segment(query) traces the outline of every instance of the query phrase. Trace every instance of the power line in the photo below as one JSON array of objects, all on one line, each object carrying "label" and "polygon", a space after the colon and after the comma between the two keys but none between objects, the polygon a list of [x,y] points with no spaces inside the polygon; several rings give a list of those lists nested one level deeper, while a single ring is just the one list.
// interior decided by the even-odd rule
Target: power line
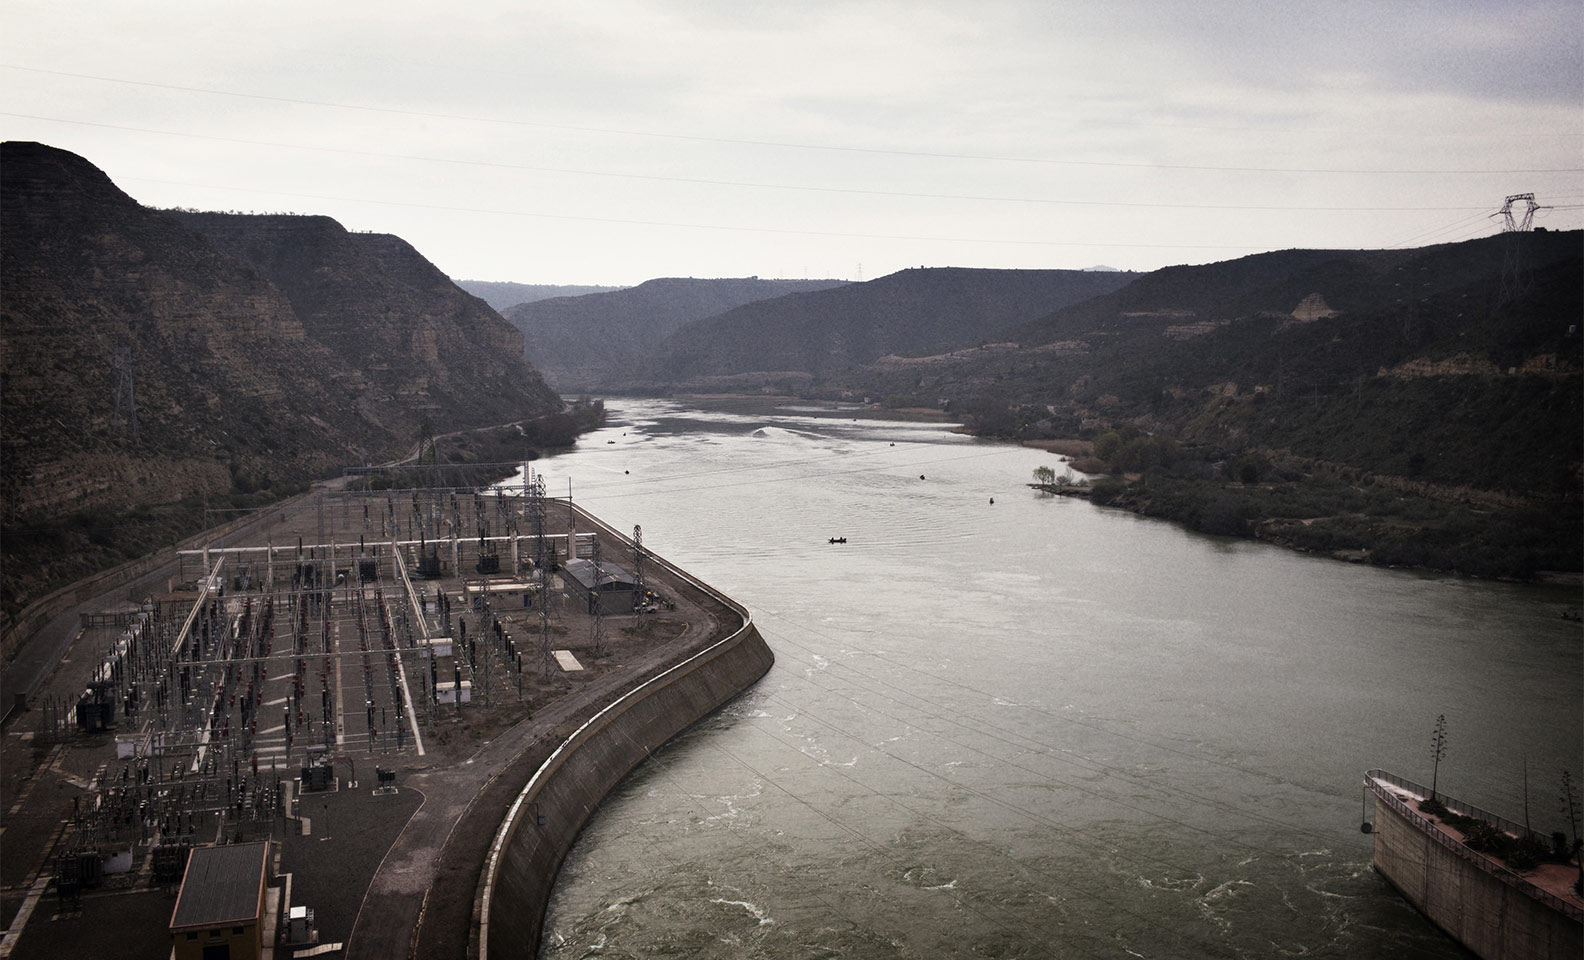
[{"label": "power line", "polygon": [[[1213,210],[1268,212],[1426,212],[1486,209],[1469,205],[1407,206],[1354,206],[1173,203],[897,191],[617,172],[363,150],[296,143],[221,136],[37,115],[0,112],[0,116],[217,142],[363,157],[541,173],[649,182],[846,195],[1000,203],[1154,209]],[[149,181],[180,185],[205,186],[174,181]]]},{"label": "power line", "polygon": [[[963,842],[1007,860],[1029,875],[1038,877],[1110,909],[1144,922],[1147,928],[1149,920],[1122,903],[1023,860],[997,845],[970,835],[959,826],[905,803],[893,793],[879,791],[855,777],[812,756],[798,746],[758,726],[751,726],[750,730],[779,743],[860,788],[917,818],[930,823]],[[1138,866],[1137,861],[1123,854],[1121,848],[1101,840],[1092,840],[1050,818],[998,798],[985,791],[929,770],[919,764],[883,750],[875,750],[881,754],[948,785],[1015,814],[1048,830],[1064,833],[1077,846],[1099,847],[1106,854]],[[710,744],[716,749],[841,829],[851,831],[879,850],[888,853],[888,848],[869,838],[856,829],[841,823],[720,745]],[[840,728],[804,710],[803,714],[838,733]],[[1150,856],[1156,864],[1181,871],[1187,868]],[[953,889],[953,899],[968,909]],[[973,909],[981,918],[988,919],[981,911]]]},{"label": "power line", "polygon": [[937,159],[952,159],[1011,163],[1134,169],[1164,169],[1208,172],[1402,175],[1535,174],[1584,172],[1584,168],[1476,169],[1324,168],[1181,164],[1134,161],[1104,161],[876,148],[760,139],[716,137],[532,121],[487,116],[420,111],[342,102],[257,94],[27,67],[13,64],[0,64],[5,69],[96,81],[217,96],[431,119],[440,119],[632,137],[806,150]]},{"label": "power line", "polygon": [[126,180],[264,195],[323,201],[356,203],[438,211],[506,216],[560,221],[768,234],[772,235],[921,242],[986,244],[1045,247],[1098,247],[1120,249],[1165,249],[1231,251],[1259,251],[1271,249],[1277,245],[1125,243],[1120,242],[1035,240],[861,233],[762,227],[558,214],[541,212],[371,199],[267,190],[136,177],[130,177]]},{"label": "power line", "polygon": [[[1242,775],[1257,777],[1273,784],[1288,786],[1298,786],[1279,776],[1163,744],[1141,737],[1119,732],[1098,724],[1076,719],[1064,713],[1054,713],[1025,703],[1025,708],[1047,719],[1056,720],[1196,761],[1222,767]],[[1251,813],[1212,798],[1183,789],[1136,779],[1123,770],[1079,754],[1073,754],[1092,766],[1088,769],[1170,794],[1179,794],[1200,803],[1234,811],[1241,815],[1330,842],[1337,842],[1335,837],[1318,833],[1262,815]],[[770,611],[758,610],[805,632],[842,645],[846,649],[865,654],[887,664],[919,674],[934,682],[939,682],[982,696],[991,696],[989,692],[965,683],[920,669],[911,664],[890,659],[873,651],[855,647],[815,628]],[[920,700],[930,701],[904,687],[858,669],[849,663],[838,662],[839,666],[878,685]],[[975,718],[982,727],[1037,744],[1042,748],[1039,752],[1046,753],[1057,748],[1034,737]],[[926,715],[1013,745],[1011,741],[943,715],[926,711]],[[872,706],[825,687],[819,688],[847,699],[860,706],[899,722],[907,722],[883,713]],[[813,649],[783,634],[772,634],[778,638],[813,654]],[[949,740],[935,731],[925,731],[934,736]],[[1070,757],[1055,757],[1072,763]],[[1102,798],[1120,803],[1112,798]]]},{"label": "power line", "polygon": [[[1058,748],[1037,738],[958,711],[951,711],[955,716],[898,700],[885,693],[858,685],[859,689],[885,697],[902,708],[920,711],[924,717],[940,721],[1019,750],[1030,749],[1010,738],[1034,745],[1035,754],[1093,773],[1101,773],[1137,787],[1187,799],[1191,802],[1279,828],[1285,832],[1304,834],[1326,842],[1336,842],[1336,836],[1323,834],[1192,791],[1135,777],[1123,769],[1067,749]],[[986,759],[1046,778],[1065,787],[1170,823],[1184,830],[1204,834],[1232,845],[1257,849],[1252,845],[1106,794],[1096,789],[1057,778],[1039,770],[975,747],[935,730],[924,728],[878,708],[871,701],[848,695],[805,677],[805,681],[825,692],[850,702],[859,708],[894,722],[903,724]],[[904,687],[891,683],[843,662],[838,665],[874,683],[934,706],[928,699]],[[859,740],[838,725],[826,723],[805,707],[803,712],[840,734],[855,740]],[[817,656],[812,648],[783,634],[771,633],[777,640],[789,643]],[[789,620],[793,626],[835,642],[834,638]],[[1101,732],[1112,732],[1091,724],[1079,724]],[[893,754],[866,743],[872,749],[889,757]],[[859,650],[885,662],[890,662],[872,652]],[[916,671],[933,680],[942,679],[923,671]],[[1266,775],[1251,771],[1263,779]]]},{"label": "power line", "polygon": [[1407,238],[1386,245],[1386,249],[1422,245],[1428,239],[1463,229],[1476,223],[1482,231],[1488,229],[1488,213],[1481,212],[1460,218],[1450,223],[1423,231]]}]

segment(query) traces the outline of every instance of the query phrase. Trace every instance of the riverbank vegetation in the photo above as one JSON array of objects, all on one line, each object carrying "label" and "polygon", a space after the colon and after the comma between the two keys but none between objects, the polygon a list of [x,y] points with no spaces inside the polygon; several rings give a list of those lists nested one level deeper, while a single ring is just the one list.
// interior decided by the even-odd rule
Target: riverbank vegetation
[{"label": "riverbank vegetation", "polygon": [[1556,571],[1579,571],[1584,563],[1578,530],[1584,529],[1584,515],[1577,500],[1536,504],[1459,487],[1439,486],[1257,451],[1217,458],[1218,452],[1165,438],[1107,432],[1096,438],[1094,455],[1074,464],[1088,473],[1103,473],[1087,487],[1050,482],[1050,492],[1086,496],[1094,503],[1176,522],[1205,534],[1250,538],[1350,561],[1386,566],[1423,568],[1491,578],[1536,580]]},{"label": "riverbank vegetation", "polygon": [[1091,454],[1070,460],[1075,471],[1108,476],[1087,493],[1096,502],[1173,520],[1207,533],[1254,538],[1356,561],[1518,579],[1584,571],[1581,499],[1584,456],[1584,269],[1577,237],[1535,233],[1409,251],[1346,254],[1296,250],[1221,264],[1160,270],[1111,295],[1058,312],[1016,340],[1044,345],[985,359],[935,388],[974,433],[1039,445],[1066,438],[1092,442]]}]

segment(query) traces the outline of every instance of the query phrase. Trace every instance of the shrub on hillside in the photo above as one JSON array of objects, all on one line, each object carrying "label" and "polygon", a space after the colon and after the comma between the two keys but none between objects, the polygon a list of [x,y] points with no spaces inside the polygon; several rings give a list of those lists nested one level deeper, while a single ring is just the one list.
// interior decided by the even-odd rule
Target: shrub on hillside
[{"label": "shrub on hillside", "polygon": [[1125,482],[1115,478],[1106,477],[1095,481],[1091,489],[1090,498],[1092,502],[1103,505],[1110,504],[1126,491],[1127,487]]},{"label": "shrub on hillside", "polygon": [[1209,502],[1202,510],[1197,527],[1202,533],[1230,536],[1247,536],[1249,526],[1242,504],[1235,498],[1228,494],[1222,494]]}]

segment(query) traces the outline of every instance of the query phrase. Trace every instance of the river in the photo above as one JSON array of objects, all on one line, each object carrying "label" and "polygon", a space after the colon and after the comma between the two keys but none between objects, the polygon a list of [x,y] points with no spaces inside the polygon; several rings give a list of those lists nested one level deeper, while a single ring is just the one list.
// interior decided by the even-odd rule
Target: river
[{"label": "river", "polygon": [[1559,830],[1559,771],[1584,768],[1581,628],[1559,617],[1579,592],[1368,568],[1215,537],[1028,488],[1035,466],[1063,467],[1050,454],[956,435],[946,425],[882,420],[865,410],[742,404],[705,409],[666,400],[609,400],[609,424],[566,454],[537,462],[552,495],[567,495],[623,531],[641,523],[645,545],[748,606],[778,661],[758,686],[660,751],[613,792],[569,855],[548,914],[542,957],[1062,957],[1466,957],[1369,869],[1370,838],[1360,833],[1363,771],[1374,766],[1428,782],[1432,727],[1444,713],[1450,735],[1439,787],[1490,809],[1521,817],[1526,762],[1536,825]]}]

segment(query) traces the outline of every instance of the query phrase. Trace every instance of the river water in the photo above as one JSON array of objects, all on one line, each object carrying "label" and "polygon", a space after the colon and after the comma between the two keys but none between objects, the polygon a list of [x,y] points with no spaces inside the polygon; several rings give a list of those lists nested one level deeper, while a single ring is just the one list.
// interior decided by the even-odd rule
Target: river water
[{"label": "river water", "polygon": [[748,606],[778,661],[761,684],[654,755],[612,794],[569,855],[548,914],[542,957],[589,957],[1466,957],[1369,869],[1370,838],[1360,833],[1363,771],[1373,766],[1428,782],[1432,726],[1445,713],[1450,738],[1438,785],[1454,795],[1520,818],[1527,761],[1535,826],[1558,829],[1559,771],[1584,767],[1580,626],[1559,617],[1579,593],[1374,569],[1223,539],[1028,489],[1035,466],[1063,467],[1049,454],[955,435],[945,425],[884,421],[863,410],[763,406],[703,409],[660,400],[610,400],[610,423],[567,454],[538,462],[552,495],[567,494],[620,530],[641,523],[645,545]]}]

